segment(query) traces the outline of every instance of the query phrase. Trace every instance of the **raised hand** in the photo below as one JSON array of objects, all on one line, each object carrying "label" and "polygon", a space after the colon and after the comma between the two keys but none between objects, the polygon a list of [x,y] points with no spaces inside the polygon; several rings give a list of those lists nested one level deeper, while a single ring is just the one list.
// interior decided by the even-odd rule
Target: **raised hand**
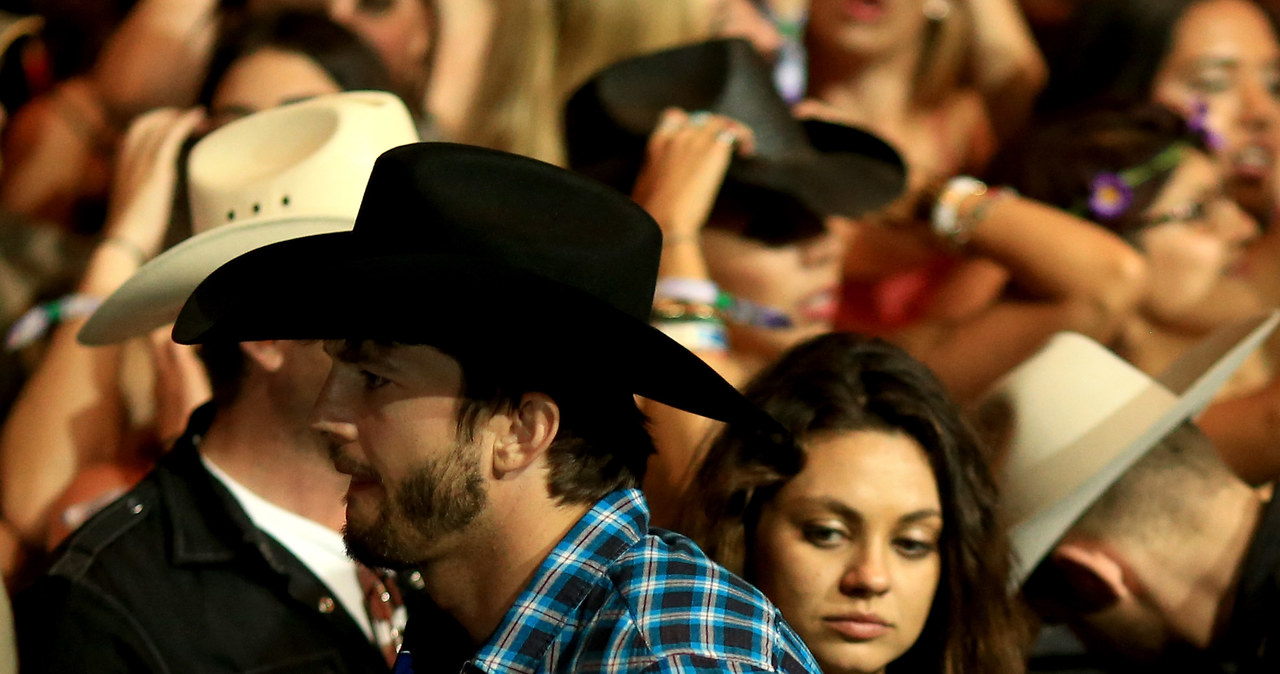
[{"label": "raised hand", "polygon": [[122,143],[118,154],[107,223],[104,230],[105,238],[135,247],[139,258],[148,259],[158,253],[170,222],[172,199],[178,171],[177,160],[183,142],[204,119],[204,112],[200,109],[161,108],[150,112],[138,118],[130,127]]},{"label": "raised hand", "polygon": [[748,127],[729,118],[704,112],[689,113],[673,108],[665,111],[648,144],[646,161],[633,191],[633,198],[657,220],[668,243],[696,237],[707,218],[714,203],[735,150],[744,156],[754,153],[754,139]]}]

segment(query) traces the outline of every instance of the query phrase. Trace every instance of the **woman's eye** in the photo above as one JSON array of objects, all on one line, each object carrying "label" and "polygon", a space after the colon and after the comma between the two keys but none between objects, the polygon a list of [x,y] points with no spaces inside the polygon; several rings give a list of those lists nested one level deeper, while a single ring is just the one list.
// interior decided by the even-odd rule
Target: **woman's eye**
[{"label": "woman's eye", "polygon": [[910,559],[918,559],[923,558],[932,554],[937,551],[937,544],[931,541],[908,538],[899,538],[894,541],[894,546],[903,557]]},{"label": "woman's eye", "polygon": [[358,11],[367,14],[379,14],[384,13],[391,9],[394,4],[394,0],[361,0],[358,4]]},{"label": "woman's eye", "polygon": [[843,530],[833,527],[822,525],[807,525],[802,529],[805,540],[814,545],[820,547],[832,547],[838,544],[847,537]]},{"label": "woman's eye", "polygon": [[1273,74],[1268,76],[1265,81],[1265,87],[1272,97],[1276,98],[1280,98],[1280,74]]},{"label": "woman's eye", "polygon": [[1206,205],[1201,202],[1195,202],[1183,206],[1169,213],[1171,222],[1193,222],[1203,220],[1206,215]]},{"label": "woman's eye", "polygon": [[1190,85],[1197,92],[1205,94],[1216,94],[1223,93],[1231,89],[1232,85],[1231,79],[1223,75],[1211,75],[1207,74],[1197,76],[1192,79]]}]

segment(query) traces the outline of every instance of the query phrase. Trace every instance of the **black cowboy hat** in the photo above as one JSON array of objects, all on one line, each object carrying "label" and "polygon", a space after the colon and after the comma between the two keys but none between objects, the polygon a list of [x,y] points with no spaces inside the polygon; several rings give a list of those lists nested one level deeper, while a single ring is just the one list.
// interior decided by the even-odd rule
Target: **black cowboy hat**
[{"label": "black cowboy hat", "polygon": [[660,230],[650,216],[623,195],[591,179],[536,160],[478,147],[441,143],[417,143],[387,151],[375,163],[352,231],[310,236],[261,247],[224,264],[198,286],[181,311],[172,334],[180,344],[271,339],[369,339],[432,345],[454,354],[464,350],[497,368],[516,368],[531,381],[634,394],[710,418],[751,424],[768,431],[780,429],[695,355],[648,324],[662,244]]},{"label": "black cowboy hat", "polygon": [[755,136],[755,154],[732,159],[725,185],[763,189],[787,196],[815,214],[855,217],[886,205],[903,192],[906,170],[899,154],[878,137],[850,126],[814,120],[797,120],[773,86],[771,70],[747,40],[714,40],[624,60],[600,72],[573,94],[566,106],[564,119],[569,165],[622,191],[630,191],[643,162],[647,140],[666,108],[675,107],[690,111],[705,111],[730,117],[750,128]]}]

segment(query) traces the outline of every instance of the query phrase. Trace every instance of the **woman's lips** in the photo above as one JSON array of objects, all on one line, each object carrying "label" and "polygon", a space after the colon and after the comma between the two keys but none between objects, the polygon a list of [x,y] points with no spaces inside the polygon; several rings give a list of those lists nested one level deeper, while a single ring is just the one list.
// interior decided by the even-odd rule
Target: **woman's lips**
[{"label": "woman's lips", "polygon": [[1248,277],[1250,271],[1248,263],[1248,259],[1242,252],[1226,263],[1223,269],[1223,276],[1237,278],[1244,277]]},{"label": "woman's lips", "polygon": [[835,319],[839,305],[839,296],[835,287],[831,287],[809,295],[798,306],[797,313],[809,322],[831,322]]},{"label": "woman's lips", "polygon": [[885,0],[846,0],[843,6],[845,12],[852,20],[862,23],[870,23],[878,21],[886,14]]},{"label": "woman's lips", "polygon": [[1265,179],[1271,175],[1274,167],[1274,154],[1270,148],[1264,144],[1254,143],[1244,147],[1231,156],[1231,166],[1234,177],[1257,180]]},{"label": "woman's lips", "polygon": [[869,641],[883,636],[893,629],[893,625],[884,619],[874,614],[856,614],[844,616],[836,616],[824,618],[824,622],[834,630],[848,639],[855,641]]}]

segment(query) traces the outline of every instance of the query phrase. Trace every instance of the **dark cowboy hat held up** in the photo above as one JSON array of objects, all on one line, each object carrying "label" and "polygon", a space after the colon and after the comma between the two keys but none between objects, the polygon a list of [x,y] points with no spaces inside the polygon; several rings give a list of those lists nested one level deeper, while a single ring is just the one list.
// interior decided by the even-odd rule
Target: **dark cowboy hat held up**
[{"label": "dark cowboy hat held up", "polygon": [[588,178],[529,158],[475,147],[440,143],[418,143],[389,150],[376,161],[352,231],[299,238],[257,249],[222,266],[197,287],[177,318],[173,338],[182,343],[271,339],[375,339],[469,350],[499,368],[516,367],[542,381],[635,394],[714,419],[760,424],[769,431],[778,428],[697,357],[648,324],[661,248],[660,228],[641,208],[615,191]]},{"label": "dark cowboy hat held up", "polygon": [[797,120],[774,88],[770,68],[745,40],[719,40],[671,49],[623,61],[598,73],[572,96],[565,109],[565,130],[570,166],[625,192],[631,190],[643,161],[647,140],[668,107],[726,115],[749,127],[755,136],[755,155],[735,158],[728,171],[727,184],[763,188],[792,198],[817,215],[859,216],[888,204],[903,191],[906,170],[897,151],[875,136],[853,127],[814,120]]}]

